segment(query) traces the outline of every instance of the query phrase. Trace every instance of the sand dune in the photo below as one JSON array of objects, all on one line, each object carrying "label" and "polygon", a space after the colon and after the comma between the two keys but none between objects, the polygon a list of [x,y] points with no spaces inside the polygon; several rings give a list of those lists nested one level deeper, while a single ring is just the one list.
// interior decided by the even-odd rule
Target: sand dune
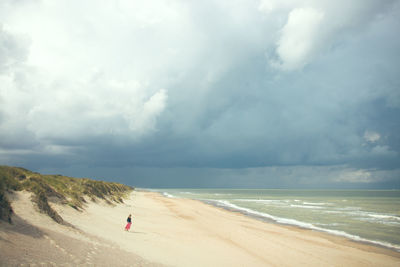
[{"label": "sand dune", "polygon": [[[12,225],[4,222],[0,222],[0,266],[160,266],[160,264],[152,263],[133,253],[120,249],[119,244],[108,241],[99,236],[95,236],[85,232],[74,226],[66,226],[55,223],[51,218],[44,214],[38,212],[31,200],[31,194],[27,192],[16,192],[10,195],[14,212]],[[53,205],[62,210],[66,210],[78,218],[85,215],[85,213],[77,211],[68,206],[61,206]],[[112,210],[111,206],[107,207]]]},{"label": "sand dune", "polygon": [[[99,201],[86,206],[82,213],[66,206],[52,204],[58,212],[72,227],[59,225],[44,215],[36,212],[32,205],[28,193],[18,192],[13,195],[14,225],[0,223],[0,263],[6,265],[31,263],[52,265],[139,266],[155,266],[159,265],[178,266],[400,266],[400,253],[393,251],[353,242],[345,239],[307,230],[266,223],[232,212],[210,206],[195,200],[167,198],[156,193],[135,191],[125,203],[114,206]],[[123,230],[126,218],[131,212],[133,216],[133,223],[130,233]]]}]

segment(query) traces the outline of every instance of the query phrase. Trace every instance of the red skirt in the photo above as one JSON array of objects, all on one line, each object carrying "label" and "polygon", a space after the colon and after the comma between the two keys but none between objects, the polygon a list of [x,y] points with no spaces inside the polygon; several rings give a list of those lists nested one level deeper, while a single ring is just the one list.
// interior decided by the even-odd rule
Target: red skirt
[{"label": "red skirt", "polygon": [[127,223],[126,227],[124,228],[127,230],[129,230],[131,226],[132,223]]}]

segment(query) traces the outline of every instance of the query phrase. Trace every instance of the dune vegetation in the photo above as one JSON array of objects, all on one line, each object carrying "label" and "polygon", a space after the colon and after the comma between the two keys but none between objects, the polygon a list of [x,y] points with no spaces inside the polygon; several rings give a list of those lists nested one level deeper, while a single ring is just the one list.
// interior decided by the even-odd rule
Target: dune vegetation
[{"label": "dune vegetation", "polygon": [[85,204],[88,200],[95,201],[98,199],[104,199],[108,204],[117,203],[123,203],[123,198],[127,196],[134,188],[119,183],[99,181],[86,178],[75,178],[59,175],[45,175],[27,170],[23,168],[6,166],[0,166],[0,219],[11,223],[12,208],[7,196],[7,192],[10,193],[23,190],[32,192],[32,199],[36,204],[39,210],[49,216],[55,221],[59,223],[63,223],[61,216],[50,206],[49,202],[56,202],[68,205],[78,210],[82,210]]}]

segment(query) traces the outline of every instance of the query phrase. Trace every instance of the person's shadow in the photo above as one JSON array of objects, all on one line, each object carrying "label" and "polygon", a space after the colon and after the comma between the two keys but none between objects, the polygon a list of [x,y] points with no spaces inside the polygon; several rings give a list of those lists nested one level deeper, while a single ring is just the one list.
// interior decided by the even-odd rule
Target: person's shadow
[{"label": "person's shadow", "polygon": [[135,234],[147,234],[144,232],[132,231],[128,231],[128,233]]}]

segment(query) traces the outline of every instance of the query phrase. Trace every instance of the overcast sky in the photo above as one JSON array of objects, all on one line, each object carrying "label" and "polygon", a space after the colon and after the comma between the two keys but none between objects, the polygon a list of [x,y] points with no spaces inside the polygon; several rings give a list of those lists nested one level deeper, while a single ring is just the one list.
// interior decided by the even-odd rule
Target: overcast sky
[{"label": "overcast sky", "polygon": [[152,0],[86,0],[0,0],[0,164],[24,167],[35,171],[116,181],[140,187],[237,187],[298,188],[400,188],[400,1],[384,0]]}]

